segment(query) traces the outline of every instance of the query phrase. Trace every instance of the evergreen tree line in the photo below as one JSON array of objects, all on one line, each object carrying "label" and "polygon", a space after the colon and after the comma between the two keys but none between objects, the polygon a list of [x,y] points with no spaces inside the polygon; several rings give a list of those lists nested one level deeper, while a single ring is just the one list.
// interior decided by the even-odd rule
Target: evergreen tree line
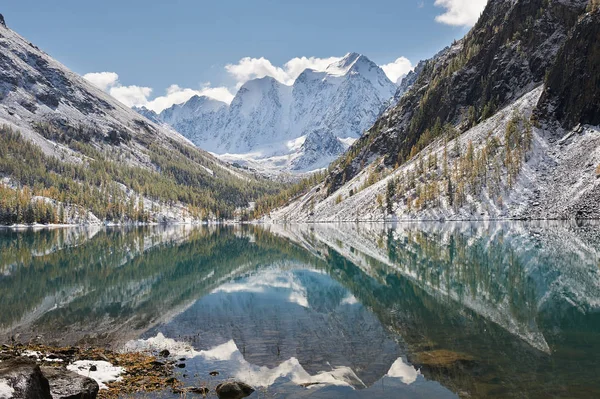
[{"label": "evergreen tree line", "polygon": [[4,185],[0,185],[0,225],[27,224],[39,223],[44,224],[65,223],[64,207],[55,207],[53,204],[41,199],[34,200],[31,190],[27,188],[20,190],[12,189]]},{"label": "evergreen tree line", "polygon": [[531,122],[516,113],[506,126],[504,137],[500,139],[490,133],[483,145],[477,150],[471,141],[462,152],[458,139],[454,141],[454,147],[449,149],[447,140],[440,160],[437,153],[418,153],[414,166],[388,182],[385,200],[380,205],[392,214],[393,202],[400,199],[405,205],[408,212],[441,206],[445,200],[447,204],[457,210],[466,205],[468,196],[476,196],[486,195],[493,199],[499,207],[502,207],[502,194],[514,185],[531,148],[533,140],[533,134]]},{"label": "evergreen tree line", "polygon": [[282,207],[307,193],[309,190],[325,180],[329,173],[329,169],[321,172],[316,172],[302,179],[298,182],[291,184],[286,188],[276,193],[264,195],[256,202],[253,216],[256,218],[269,214],[273,210]]},{"label": "evergreen tree line", "polygon": [[[207,156],[174,141],[170,143],[175,150],[169,150],[156,145],[150,145],[148,155],[155,169],[133,166],[118,158],[120,151],[118,146],[111,146],[107,149],[95,144],[95,135],[83,129],[74,129],[61,133],[50,125],[38,124],[37,131],[44,131],[43,135],[64,143],[83,156],[80,162],[66,161],[64,149],[62,158],[46,155],[38,146],[23,138],[21,134],[7,126],[0,127],[0,173],[11,180],[18,188],[3,186],[1,200],[3,220],[2,224],[61,221],[59,209],[55,206],[53,218],[39,210],[53,204],[32,200],[37,196],[54,199],[70,209],[89,210],[102,220],[150,222],[150,212],[158,209],[144,209],[143,198],[147,198],[160,205],[173,205],[180,203],[186,205],[190,216],[197,218],[232,218],[236,207],[247,206],[248,202],[266,193],[275,193],[280,189],[276,183],[252,178],[242,179],[215,165],[209,165],[204,168],[198,165],[209,164]],[[34,209],[34,218],[26,210],[25,201],[29,201]],[[89,139],[73,140],[70,134]]]}]

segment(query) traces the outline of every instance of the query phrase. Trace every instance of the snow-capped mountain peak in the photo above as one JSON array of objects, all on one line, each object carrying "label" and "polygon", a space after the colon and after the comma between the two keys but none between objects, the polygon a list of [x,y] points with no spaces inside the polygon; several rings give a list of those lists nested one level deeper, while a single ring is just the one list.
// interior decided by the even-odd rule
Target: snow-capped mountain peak
[{"label": "snow-capped mountain peak", "polygon": [[309,69],[304,70],[290,87],[269,76],[245,82],[240,88],[230,105],[201,97],[194,97],[184,104],[176,105],[162,112],[158,117],[161,121],[170,125],[202,148],[217,154],[225,155],[225,159],[255,167],[278,170],[312,170],[326,166],[346,149],[348,140],[356,139],[371,125],[387,102],[393,97],[397,87],[387,77],[381,68],[365,56],[357,53],[350,53],[321,72]]},{"label": "snow-capped mountain peak", "polygon": [[331,75],[336,76],[341,76],[345,75],[350,72],[354,65],[358,63],[372,63],[368,58],[360,54],[353,52],[347,54],[341,59],[333,63],[326,68],[326,72]]},{"label": "snow-capped mountain peak", "polygon": [[228,105],[226,103],[206,96],[201,96],[195,95],[187,101],[188,105],[197,109],[203,108],[204,112],[209,111],[216,111],[222,107]]}]

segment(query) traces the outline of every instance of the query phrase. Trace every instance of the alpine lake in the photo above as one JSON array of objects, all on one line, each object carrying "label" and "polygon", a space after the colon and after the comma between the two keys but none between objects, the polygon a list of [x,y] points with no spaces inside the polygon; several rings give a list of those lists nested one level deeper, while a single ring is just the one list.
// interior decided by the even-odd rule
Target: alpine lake
[{"label": "alpine lake", "polygon": [[[0,230],[0,342],[38,342],[59,347],[74,345],[107,348],[116,351],[146,350],[155,353],[167,349],[178,360],[172,371],[183,386],[207,386],[215,398],[214,386],[229,378],[255,387],[254,398],[600,398],[600,225],[594,222],[567,222],[480,222],[446,223],[252,225],[222,226],[160,226],[137,228],[81,228]],[[182,395],[165,388],[154,392],[122,397],[178,398]]]}]

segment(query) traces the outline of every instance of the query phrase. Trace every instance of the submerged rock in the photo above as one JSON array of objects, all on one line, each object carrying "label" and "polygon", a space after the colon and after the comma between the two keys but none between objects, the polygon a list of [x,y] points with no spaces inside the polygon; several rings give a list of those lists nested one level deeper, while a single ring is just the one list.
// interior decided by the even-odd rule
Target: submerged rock
[{"label": "submerged rock", "polygon": [[53,399],[96,399],[99,389],[98,383],[92,379],[67,370],[59,369],[51,367],[42,367],[42,372],[49,382],[51,394]]},{"label": "submerged rock", "polygon": [[20,399],[52,399],[49,383],[45,376],[42,373],[38,365],[32,361],[24,359],[11,359],[0,363],[0,385],[4,390],[8,390],[9,398]]},{"label": "submerged rock", "polygon": [[232,381],[226,382],[220,384],[216,387],[216,391],[219,399],[241,399],[246,397],[252,394],[255,390],[250,386],[242,382]]},{"label": "submerged rock", "polygon": [[189,389],[189,392],[197,394],[200,394],[205,396],[209,394],[210,392],[209,388],[205,387],[206,386],[203,386],[199,387],[194,387]]},{"label": "submerged rock", "polygon": [[422,352],[415,354],[416,363],[421,365],[438,368],[448,368],[458,364],[464,364],[473,362],[474,358],[466,354],[447,350],[434,350],[430,351]]}]

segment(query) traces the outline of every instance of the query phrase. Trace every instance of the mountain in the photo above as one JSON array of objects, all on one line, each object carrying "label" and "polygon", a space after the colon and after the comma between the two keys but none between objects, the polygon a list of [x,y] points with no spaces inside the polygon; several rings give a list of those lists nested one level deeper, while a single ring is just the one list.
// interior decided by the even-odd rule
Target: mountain
[{"label": "mountain", "polygon": [[332,171],[322,183],[272,216],[289,220],[472,219],[490,218],[563,218],[600,216],[600,179],[599,121],[600,109],[598,58],[600,47],[598,28],[599,11],[596,3],[583,0],[552,2],[541,0],[490,0],[477,23],[466,36],[415,71],[414,81],[395,106],[388,108],[365,134],[331,167]]},{"label": "mountain", "polygon": [[600,13],[598,8],[593,12],[587,13],[576,25],[559,52],[555,63],[548,73],[544,92],[538,106],[539,117],[547,121],[555,120],[566,129],[570,129],[579,124],[600,125],[600,71],[600,54],[599,50],[600,36]]},{"label": "mountain", "polygon": [[188,140],[173,130],[152,122],[107,95],[8,28],[2,18],[0,26],[0,159],[0,224],[54,222],[84,223],[150,221],[187,221],[231,216],[236,208],[245,206],[262,194],[277,189],[274,184],[244,173],[223,163],[204,151],[199,150]]},{"label": "mountain", "polygon": [[132,109],[143,116],[147,119],[157,124],[158,124],[162,123],[157,113],[151,110],[150,110],[143,106],[139,107],[135,106]]},{"label": "mountain", "polygon": [[[382,69],[363,55],[350,53],[321,72],[308,69],[301,73],[291,86],[285,85],[270,77],[250,80],[241,87],[230,105],[205,97],[194,96],[188,102],[174,106],[161,112],[158,118],[188,138],[199,147],[211,152],[222,155],[224,159],[273,170],[307,171],[325,167],[338,156],[372,124],[394,94],[397,88],[387,77]],[[143,115],[148,116],[147,110],[140,110]]]}]

